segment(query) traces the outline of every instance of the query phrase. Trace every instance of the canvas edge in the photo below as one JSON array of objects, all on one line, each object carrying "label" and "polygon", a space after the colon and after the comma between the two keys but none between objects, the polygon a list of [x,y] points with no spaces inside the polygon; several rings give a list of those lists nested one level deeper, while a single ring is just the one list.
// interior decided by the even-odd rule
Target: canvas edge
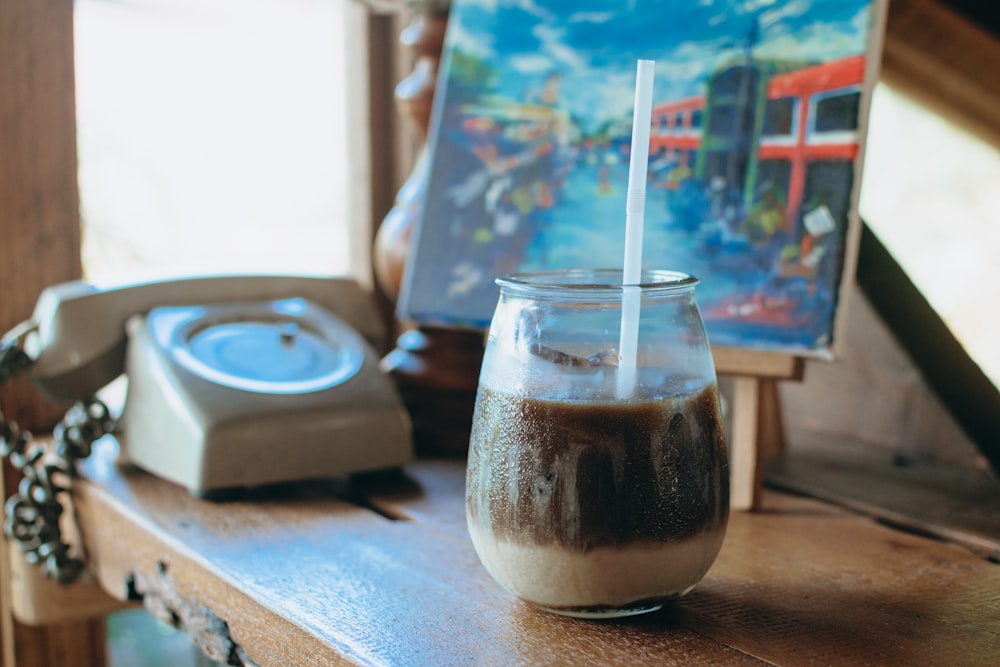
[{"label": "canvas edge", "polygon": [[863,223],[859,211],[872,101],[881,66],[887,21],[889,0],[872,0],[868,42],[865,58],[865,75],[859,112],[858,149],[854,164],[854,173],[848,217],[848,227],[844,242],[844,257],[837,294],[837,304],[834,311],[833,342],[827,347],[829,355],[815,357],[829,361],[834,361],[843,354],[846,344],[846,336],[848,325],[848,310],[845,306],[849,301],[856,286],[856,275]]}]

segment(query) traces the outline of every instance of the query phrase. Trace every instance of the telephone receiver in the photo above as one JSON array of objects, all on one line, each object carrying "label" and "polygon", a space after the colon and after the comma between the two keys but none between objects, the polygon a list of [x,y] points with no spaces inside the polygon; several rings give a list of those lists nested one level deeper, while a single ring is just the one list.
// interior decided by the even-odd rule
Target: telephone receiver
[{"label": "telephone receiver", "polygon": [[284,275],[228,275],[148,282],[103,288],[78,280],[45,288],[39,298],[22,348],[34,362],[29,371],[34,383],[52,400],[72,400],[93,395],[125,372],[129,381],[118,435],[124,457],[147,471],[187,487],[195,494],[206,498],[226,497],[234,489],[402,466],[413,458],[411,422],[390,378],[380,370],[376,350],[386,333],[371,296],[352,279]]}]

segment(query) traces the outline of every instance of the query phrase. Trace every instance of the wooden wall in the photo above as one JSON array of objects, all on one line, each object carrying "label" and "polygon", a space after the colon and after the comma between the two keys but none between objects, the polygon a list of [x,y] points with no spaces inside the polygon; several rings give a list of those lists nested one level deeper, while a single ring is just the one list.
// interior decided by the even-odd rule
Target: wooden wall
[{"label": "wooden wall", "polygon": [[840,358],[834,363],[807,361],[803,382],[799,383],[782,383],[780,390],[787,440],[790,449],[809,446],[811,442],[840,440],[845,448],[866,447],[881,452],[886,460],[930,463],[982,470],[985,462],[975,446],[936,397],[916,366],[872,307],[862,290],[854,289],[848,305],[847,337]]}]

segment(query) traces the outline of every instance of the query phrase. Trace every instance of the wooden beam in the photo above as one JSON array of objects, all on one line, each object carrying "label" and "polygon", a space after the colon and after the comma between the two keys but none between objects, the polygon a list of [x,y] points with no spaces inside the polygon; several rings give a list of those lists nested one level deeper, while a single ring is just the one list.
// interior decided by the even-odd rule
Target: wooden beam
[{"label": "wooden beam", "polygon": [[747,376],[760,377],[788,380],[801,380],[804,368],[804,359],[786,353],[713,346],[712,351],[714,364],[719,375]]},{"label": "wooden beam", "polygon": [[1000,146],[1000,77],[1000,39],[935,0],[893,0],[889,5],[881,78],[886,83],[963,128],[996,146]]}]

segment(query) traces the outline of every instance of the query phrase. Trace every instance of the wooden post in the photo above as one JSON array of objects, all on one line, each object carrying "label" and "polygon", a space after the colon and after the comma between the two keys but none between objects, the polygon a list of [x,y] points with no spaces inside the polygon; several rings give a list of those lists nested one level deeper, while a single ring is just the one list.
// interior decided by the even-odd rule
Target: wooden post
[{"label": "wooden post", "polygon": [[[79,215],[77,173],[72,0],[3,0],[0,4],[0,239],[0,287],[0,328],[4,332],[30,315],[40,290],[49,284],[77,278],[81,275]],[[6,548],[0,548],[0,584],[2,595],[0,618],[4,666],[29,665],[36,667],[76,665],[103,665],[106,661],[104,620],[91,620],[33,628],[16,621],[12,615],[10,567]],[[23,377],[0,388],[0,403],[6,417],[33,431],[49,430],[67,407],[48,405]],[[7,465],[3,479],[10,490],[18,482]]]}]

